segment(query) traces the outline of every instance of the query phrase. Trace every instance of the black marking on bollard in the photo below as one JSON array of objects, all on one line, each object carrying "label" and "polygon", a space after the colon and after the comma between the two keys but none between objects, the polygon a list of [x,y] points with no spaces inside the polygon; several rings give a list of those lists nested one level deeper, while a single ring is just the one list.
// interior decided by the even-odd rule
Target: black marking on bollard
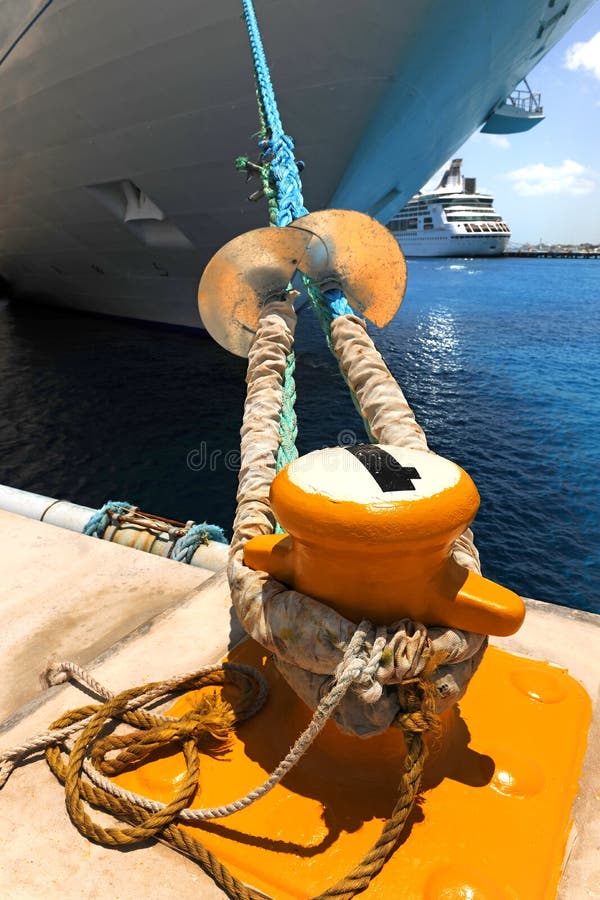
[{"label": "black marking on bollard", "polygon": [[413,467],[405,467],[389,453],[379,446],[370,444],[360,444],[344,448],[362,463],[371,475],[384,493],[391,492],[412,491],[416,489],[411,479],[421,479],[420,473]]}]

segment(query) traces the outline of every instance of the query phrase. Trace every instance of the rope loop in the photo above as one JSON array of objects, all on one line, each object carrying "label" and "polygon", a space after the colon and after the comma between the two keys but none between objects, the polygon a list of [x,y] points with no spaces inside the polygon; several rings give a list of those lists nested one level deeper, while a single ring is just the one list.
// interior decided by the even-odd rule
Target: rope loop
[{"label": "rope loop", "polygon": [[126,515],[136,508],[125,501],[107,501],[102,507],[93,514],[85,526],[82,533],[86,535],[102,539],[106,530],[112,522],[114,516],[121,516]]},{"label": "rope loop", "polygon": [[171,558],[176,561],[188,564],[190,564],[195,553],[201,545],[208,546],[210,541],[227,544],[227,541],[223,529],[219,526],[205,523],[192,525],[185,534],[178,538],[172,549]]}]

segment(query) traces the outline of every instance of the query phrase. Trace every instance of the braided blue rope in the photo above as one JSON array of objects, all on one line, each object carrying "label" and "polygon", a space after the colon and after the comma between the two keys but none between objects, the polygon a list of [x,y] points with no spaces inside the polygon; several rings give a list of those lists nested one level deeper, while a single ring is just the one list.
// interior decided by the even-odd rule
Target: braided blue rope
[{"label": "braided blue rope", "polygon": [[[262,129],[262,138],[259,144],[264,171],[268,168],[268,174],[263,180],[269,204],[271,224],[283,227],[308,213],[303,201],[302,184],[294,152],[294,141],[284,131],[252,0],[241,0],[253,58],[259,111]],[[298,429],[294,406],[296,394],[294,377],[295,357],[293,351],[287,357],[283,388],[276,467],[277,472],[299,456],[295,443]],[[308,291],[309,297],[331,350],[330,325],[334,317],[354,313],[342,291],[337,289],[322,292],[316,283],[303,275],[303,281]],[[363,421],[369,440],[374,440],[354,393],[348,384],[353,402]],[[270,190],[271,182],[274,190]]]},{"label": "braided blue rope", "polygon": [[107,501],[101,508],[94,513],[86,524],[82,533],[86,535],[102,539],[107,527],[111,524],[112,515],[125,515],[133,506],[126,501]]},{"label": "braided blue rope", "polygon": [[[254,64],[256,83],[261,115],[270,135],[259,142],[263,160],[269,163],[270,171],[275,187],[278,207],[276,224],[283,227],[296,219],[308,214],[308,210],[304,205],[301,180],[293,151],[294,143],[291,137],[284,132],[268,65],[252,0],[242,0]],[[311,300],[327,336],[329,328],[324,323],[338,315],[351,314],[352,310],[341,290],[321,292],[312,282]]]},{"label": "braided blue rope", "polygon": [[[284,131],[276,100],[269,69],[252,0],[241,0],[254,64],[255,78],[261,128],[261,138],[259,145],[263,167],[263,183],[269,204],[269,216],[271,224],[278,227],[284,227],[294,220],[309,213],[304,204],[298,166],[294,154],[294,141]],[[279,471],[298,457],[296,442],[298,428],[295,407],[296,396],[294,375],[295,371],[295,356],[293,348],[286,358],[286,367],[282,390],[282,402],[279,427],[279,441],[275,471]]]},{"label": "braided blue rope", "polygon": [[303,201],[302,186],[294,151],[294,140],[285,133],[279,112],[252,0],[241,0],[253,58],[257,91],[262,114],[268,132],[259,143],[263,161],[269,164],[270,173],[277,195],[277,214],[276,225],[285,226],[295,219],[308,213]]},{"label": "braided blue rope", "polygon": [[228,543],[223,530],[220,526],[204,523],[193,525],[182,538],[181,536],[175,543],[171,555],[172,559],[183,563],[190,564],[193,556],[200,545],[207,545],[209,541],[213,541],[226,544]]},{"label": "braided blue rope", "polygon": [[350,315],[354,313],[341,289],[329,289],[322,292],[317,283],[313,281],[307,276],[303,275],[303,282],[306,288],[312,305],[326,338],[328,346],[332,349],[330,333],[331,322],[337,317],[343,315]]}]

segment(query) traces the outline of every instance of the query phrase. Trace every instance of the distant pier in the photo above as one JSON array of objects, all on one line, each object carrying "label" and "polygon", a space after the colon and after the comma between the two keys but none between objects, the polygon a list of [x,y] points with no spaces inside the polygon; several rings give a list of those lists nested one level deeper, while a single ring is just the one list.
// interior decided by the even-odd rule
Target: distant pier
[{"label": "distant pier", "polygon": [[591,251],[579,250],[538,249],[524,250],[506,251],[502,254],[504,257],[519,258],[540,258],[581,259],[596,259],[600,258],[600,249]]}]

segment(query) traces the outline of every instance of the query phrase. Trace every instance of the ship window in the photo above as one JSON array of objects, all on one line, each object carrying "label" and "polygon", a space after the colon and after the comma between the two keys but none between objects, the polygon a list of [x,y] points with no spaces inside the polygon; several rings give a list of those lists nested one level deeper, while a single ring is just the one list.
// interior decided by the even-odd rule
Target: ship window
[{"label": "ship window", "polygon": [[426,221],[424,225],[424,230],[432,230],[434,225]]},{"label": "ship window", "polygon": [[441,201],[445,207],[455,207],[457,206],[462,207],[477,208],[481,207],[487,209],[492,209],[492,199],[487,200],[468,196],[467,197],[461,198],[448,199]]},{"label": "ship window", "polygon": [[424,223],[427,224],[432,224],[433,220],[432,217],[428,216],[426,218],[425,216]]},{"label": "ship window", "polygon": [[480,226],[476,225],[473,225],[472,228],[473,232],[480,232],[481,230]]},{"label": "ship window", "polygon": [[455,212],[447,215],[447,222],[463,222],[467,221],[472,222],[484,222],[495,221],[492,219],[488,218],[485,214],[473,215],[458,213]]}]

